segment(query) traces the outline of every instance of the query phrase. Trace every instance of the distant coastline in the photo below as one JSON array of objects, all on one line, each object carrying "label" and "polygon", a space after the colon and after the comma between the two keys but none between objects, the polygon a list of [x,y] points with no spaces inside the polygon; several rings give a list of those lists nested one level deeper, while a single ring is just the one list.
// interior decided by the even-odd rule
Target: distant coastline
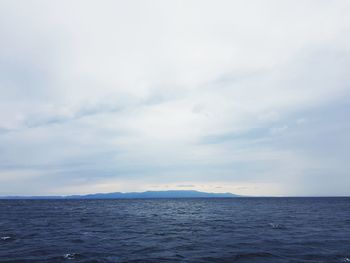
[{"label": "distant coastline", "polygon": [[240,197],[242,196],[230,193],[210,193],[193,190],[168,190],[166,191],[156,191],[134,192],[128,192],[124,193],[120,192],[106,193],[99,193],[82,195],[52,196],[0,196],[0,199],[4,200],[5,199],[51,199],[60,200],[83,199],[139,199],[154,198],[158,199],[165,198],[231,198]]}]

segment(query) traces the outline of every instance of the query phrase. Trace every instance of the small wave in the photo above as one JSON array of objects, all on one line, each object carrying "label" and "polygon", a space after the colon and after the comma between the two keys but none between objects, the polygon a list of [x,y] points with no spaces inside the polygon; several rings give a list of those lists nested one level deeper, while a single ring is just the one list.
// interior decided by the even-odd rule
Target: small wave
[{"label": "small wave", "polygon": [[0,239],[4,241],[10,240],[13,238],[9,236],[4,236],[0,238]]},{"label": "small wave", "polygon": [[247,258],[264,257],[264,258],[267,257],[276,257],[275,255],[267,252],[254,252],[250,253],[244,253],[238,254],[234,257],[238,259]]},{"label": "small wave", "polygon": [[82,223],[90,221],[89,220],[89,218],[83,217],[84,218],[80,218],[79,221],[80,222]]},{"label": "small wave", "polygon": [[79,239],[72,239],[71,242],[76,243],[84,243],[84,241],[85,240],[81,239],[77,238]]},{"label": "small wave", "polygon": [[345,257],[341,259],[341,262],[350,262],[350,258],[346,257]]},{"label": "small wave", "polygon": [[225,257],[204,257],[200,259],[204,261],[205,262],[242,262],[268,262],[270,263],[275,262],[279,262],[280,258],[277,256],[273,254],[266,252],[252,252],[250,253],[240,253],[233,256]]},{"label": "small wave", "polygon": [[75,259],[80,255],[77,253],[66,253],[68,254],[64,254],[63,257],[65,259],[71,260]]},{"label": "small wave", "polygon": [[274,229],[283,229],[286,227],[284,225],[275,223],[269,223],[268,225]]}]

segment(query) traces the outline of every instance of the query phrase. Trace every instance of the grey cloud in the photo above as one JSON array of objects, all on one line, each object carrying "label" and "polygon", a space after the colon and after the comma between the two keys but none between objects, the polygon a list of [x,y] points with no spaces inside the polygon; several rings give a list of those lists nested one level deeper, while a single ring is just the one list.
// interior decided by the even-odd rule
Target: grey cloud
[{"label": "grey cloud", "polygon": [[[349,16],[347,12],[349,5],[346,1],[317,1],[299,2],[253,1],[254,9],[244,1],[190,1],[180,5],[174,2],[155,1],[152,7],[140,0],[136,3],[108,1],[101,5],[94,1],[62,1],[49,4],[43,1],[25,1],[20,9],[14,1],[2,1],[0,5],[0,93],[0,193],[16,194],[50,192],[65,191],[73,194],[83,185],[87,191],[119,186],[134,190],[147,185],[163,185],[198,188],[205,186],[213,190],[220,184],[222,191],[249,184],[249,188],[239,188],[253,195],[256,189],[267,195],[284,192],[290,194],[338,194],[350,193],[342,186],[348,183],[345,173],[348,169],[349,143],[348,106],[350,81]],[[328,173],[335,177],[331,189],[326,188],[330,181]],[[264,186],[275,183],[280,187],[280,191]],[[315,180],[319,185],[313,188]]]},{"label": "grey cloud", "polygon": [[62,115],[55,115],[47,117],[46,118],[39,115],[29,116],[27,121],[25,123],[25,127],[29,128],[38,127],[55,124],[61,124],[72,121],[78,120],[82,118],[106,113],[115,113],[123,110],[124,108],[122,106],[114,105],[109,105],[99,104],[101,105],[85,106],[74,112],[68,116]]}]

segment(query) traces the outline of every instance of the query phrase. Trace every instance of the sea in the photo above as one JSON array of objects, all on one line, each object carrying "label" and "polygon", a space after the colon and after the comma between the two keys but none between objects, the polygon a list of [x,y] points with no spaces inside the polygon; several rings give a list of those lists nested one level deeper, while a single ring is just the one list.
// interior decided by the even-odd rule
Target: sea
[{"label": "sea", "polygon": [[0,200],[0,262],[17,263],[36,262],[197,262],[303,262],[307,263],[326,262],[350,262],[350,198],[303,198],[242,198],[176,199],[56,200]]}]

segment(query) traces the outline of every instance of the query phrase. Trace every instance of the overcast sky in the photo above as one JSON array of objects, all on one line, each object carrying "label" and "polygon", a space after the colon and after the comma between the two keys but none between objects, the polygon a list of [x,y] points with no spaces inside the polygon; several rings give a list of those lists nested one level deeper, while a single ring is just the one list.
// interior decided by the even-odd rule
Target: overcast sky
[{"label": "overcast sky", "polygon": [[70,194],[100,192],[186,189],[254,195],[350,195],[350,2],[346,0],[311,0],[301,1],[277,0],[207,1],[203,0],[115,1],[65,1],[1,0],[0,5],[0,195]]}]

